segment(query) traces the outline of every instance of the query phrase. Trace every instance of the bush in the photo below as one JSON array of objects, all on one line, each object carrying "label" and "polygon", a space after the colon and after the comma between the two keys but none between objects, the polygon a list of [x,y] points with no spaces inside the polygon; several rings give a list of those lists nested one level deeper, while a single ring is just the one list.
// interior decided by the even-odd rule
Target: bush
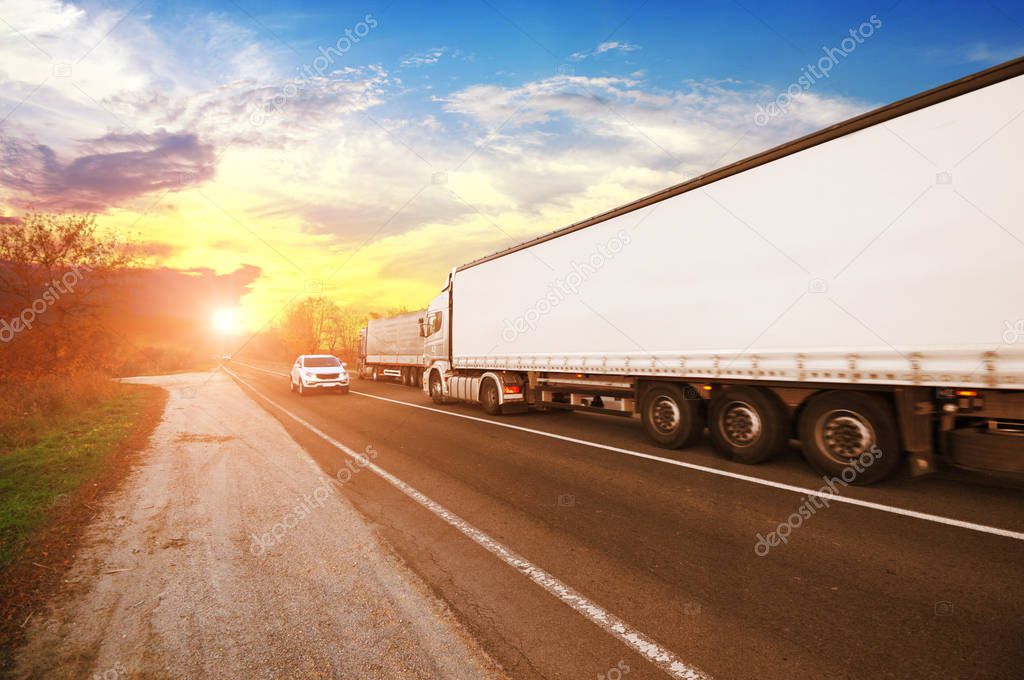
[{"label": "bush", "polygon": [[43,374],[31,379],[6,377],[0,378],[0,450],[31,443],[53,420],[89,407],[113,395],[117,385],[105,373],[90,369],[82,369],[71,372],[62,371],[59,375]]}]

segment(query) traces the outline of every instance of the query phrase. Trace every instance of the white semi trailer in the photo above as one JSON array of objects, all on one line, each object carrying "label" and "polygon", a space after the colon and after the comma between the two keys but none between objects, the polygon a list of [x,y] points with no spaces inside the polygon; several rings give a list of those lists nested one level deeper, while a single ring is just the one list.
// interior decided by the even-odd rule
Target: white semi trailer
[{"label": "white semi trailer", "polygon": [[739,462],[758,463],[797,438],[808,461],[824,473],[839,474],[860,460],[858,483],[884,478],[909,453],[915,472],[930,471],[940,459],[962,467],[1024,473],[1024,198],[1019,167],[1024,150],[1024,57],[894,103],[520,245],[456,268],[420,323],[425,355],[424,391],[434,399],[480,402],[490,414],[531,407],[576,409],[639,417],[652,440],[665,447],[690,447],[707,431],[715,448]]},{"label": "white semi trailer", "polygon": [[386,318],[370,319],[366,327],[360,331],[359,361],[359,377],[376,380],[387,379],[395,380],[407,385],[419,386],[424,365],[423,344],[419,332],[419,322],[423,315],[423,310]]}]

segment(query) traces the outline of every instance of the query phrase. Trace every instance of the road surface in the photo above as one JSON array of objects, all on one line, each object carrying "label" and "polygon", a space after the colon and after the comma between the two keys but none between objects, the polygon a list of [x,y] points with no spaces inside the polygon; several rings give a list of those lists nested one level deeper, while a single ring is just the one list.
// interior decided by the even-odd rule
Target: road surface
[{"label": "road surface", "polygon": [[329,476],[351,464],[350,451],[377,450],[372,468],[358,468],[342,491],[410,567],[439,595],[490,656],[515,678],[660,678],[669,677],[760,678],[825,677],[834,678],[1017,677],[1024,664],[1024,493],[957,476],[894,481],[870,488],[838,487],[839,495],[862,504],[813,502],[800,488],[821,489],[825,482],[806,467],[796,453],[754,468],[720,460],[707,446],[676,452],[649,446],[635,421],[591,414],[543,413],[490,417],[471,405],[434,405],[416,388],[356,380],[351,394],[300,397],[289,392],[286,366],[230,364],[245,392],[275,415]]}]

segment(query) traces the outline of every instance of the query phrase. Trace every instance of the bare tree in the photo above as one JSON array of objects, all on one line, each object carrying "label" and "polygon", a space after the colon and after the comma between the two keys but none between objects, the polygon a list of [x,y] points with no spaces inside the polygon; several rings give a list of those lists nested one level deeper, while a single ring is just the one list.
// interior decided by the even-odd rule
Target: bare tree
[{"label": "bare tree", "polygon": [[351,308],[341,308],[333,301],[324,297],[309,297],[295,304],[286,312],[279,328],[280,334],[291,354],[313,353],[322,351],[338,355],[354,356],[358,346],[359,330],[365,322],[365,317]]}]

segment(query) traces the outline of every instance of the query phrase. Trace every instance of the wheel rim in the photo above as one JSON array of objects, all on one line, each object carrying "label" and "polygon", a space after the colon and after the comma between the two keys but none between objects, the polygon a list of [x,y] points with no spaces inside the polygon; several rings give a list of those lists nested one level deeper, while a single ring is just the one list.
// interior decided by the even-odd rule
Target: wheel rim
[{"label": "wheel rim", "polygon": [[845,466],[876,445],[876,435],[874,429],[866,418],[857,412],[843,409],[837,409],[828,412],[819,419],[815,431],[815,437],[818,449],[831,460]]},{"label": "wheel rim", "polygon": [[719,420],[719,430],[723,437],[730,445],[740,448],[752,445],[762,436],[762,420],[756,408],[748,403],[741,401],[732,401],[725,406]]},{"label": "wheel rim", "polygon": [[673,434],[678,428],[681,421],[681,410],[675,400],[667,396],[659,396],[653,400],[650,409],[650,417],[651,423],[655,430],[663,434]]},{"label": "wheel rim", "polygon": [[497,393],[496,389],[493,384],[488,384],[485,394],[486,402],[489,408],[496,408],[498,403]]},{"label": "wheel rim", "polygon": [[430,385],[430,392],[431,396],[438,396],[440,392],[440,380],[435,376],[431,378]]}]

